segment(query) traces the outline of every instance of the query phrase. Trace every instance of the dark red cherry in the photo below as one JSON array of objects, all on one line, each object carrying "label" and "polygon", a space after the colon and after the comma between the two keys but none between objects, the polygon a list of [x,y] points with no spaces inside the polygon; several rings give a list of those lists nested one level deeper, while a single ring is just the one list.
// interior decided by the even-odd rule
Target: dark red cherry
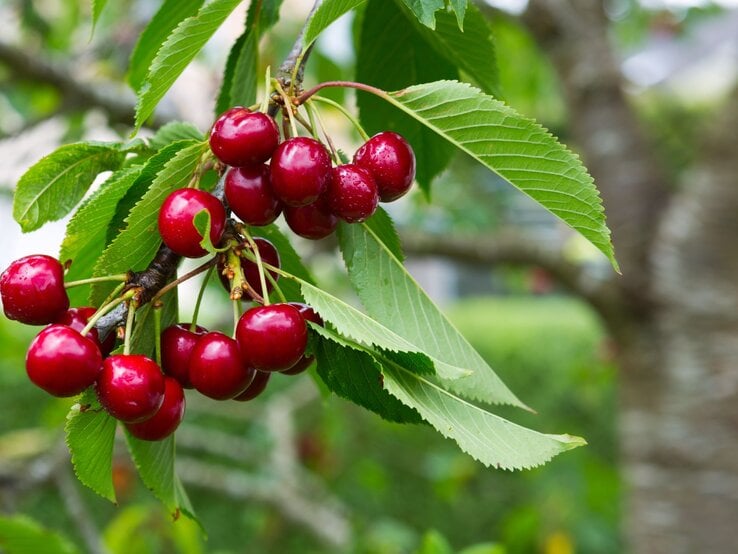
[{"label": "dark red cherry", "polygon": [[126,423],[137,423],[149,419],[158,411],[163,401],[165,388],[164,377],[158,365],[148,357],[141,355],[115,355],[104,359],[103,368],[98,376],[96,387],[98,399],[103,407],[114,417]]},{"label": "dark red cherry", "polygon": [[313,203],[305,206],[297,207],[285,207],[284,214],[285,220],[292,231],[296,234],[304,238],[315,240],[321,239],[326,237],[333,233],[338,223],[338,218],[332,214],[324,194]]},{"label": "dark red cherry", "polygon": [[[323,320],[317,312],[310,306],[306,304],[298,302],[290,302],[289,304],[297,308],[300,313],[306,321],[310,321],[318,325],[323,326],[324,324]],[[284,370],[280,373],[287,375],[296,375],[305,371],[314,361],[314,356],[303,355],[303,357],[292,367],[286,370]]]},{"label": "dark red cherry", "polygon": [[196,390],[204,395],[217,400],[224,400],[233,398],[242,392],[250,384],[254,377],[254,370],[246,364],[236,341],[219,332],[211,332],[202,336],[195,345],[190,359],[189,372],[190,380]]},{"label": "dark red cherry", "polygon": [[96,342],[92,339],[81,335],[78,331],[60,324],[53,324],[43,330],[34,338],[29,347],[26,358],[26,370],[31,381],[38,386],[54,396],[67,397],[79,394],[94,383],[102,367],[102,356]]},{"label": "dark red cherry", "polygon": [[[253,239],[256,244],[263,262],[278,268],[280,267],[280,259],[278,250],[271,242],[261,237],[257,237]],[[247,282],[259,295],[262,295],[262,289],[257,264],[243,257],[241,259],[241,267]],[[219,262],[218,269],[221,283],[227,291],[230,291],[230,285],[228,277],[223,272],[225,267],[225,263]],[[269,293],[274,289],[266,275],[265,275],[267,291]],[[279,274],[272,270],[265,270],[273,277],[275,281],[279,279]],[[245,293],[243,299],[248,300],[251,298]]]},{"label": "dark red cherry", "polygon": [[374,136],[358,149],[353,158],[353,162],[371,173],[375,180],[378,188],[380,200],[384,202],[389,202],[397,199],[405,194],[411,186],[414,178],[416,165],[414,152],[406,140],[401,135],[387,130]]},{"label": "dark red cherry", "polygon": [[189,363],[192,351],[199,338],[208,332],[204,327],[197,326],[191,331],[188,322],[167,327],[161,334],[161,362],[164,373],[173,377],[185,388],[193,388],[189,378]]},{"label": "dark red cherry", "polygon": [[185,410],[185,398],[183,389],[177,380],[171,377],[165,377],[164,399],[159,409],[151,418],[139,423],[126,423],[126,427],[133,436],[141,440],[156,441],[162,440],[172,434],[177,428],[183,419]]},{"label": "dark red cherry", "polygon": [[186,257],[195,258],[203,256],[208,252],[199,245],[203,238],[194,224],[194,218],[200,211],[207,210],[211,217],[210,238],[213,245],[217,245],[221,238],[225,225],[226,214],[224,206],[216,197],[209,193],[198,189],[187,188],[175,190],[164,201],[159,212],[158,221],[159,231],[165,244],[176,253]]},{"label": "dark red cherry", "polygon": [[244,391],[234,398],[234,400],[242,402],[252,400],[261,394],[265,389],[271,376],[270,372],[255,371],[254,379]]},{"label": "dark red cherry", "polygon": [[239,320],[236,330],[236,337],[246,364],[260,371],[282,371],[295,365],[304,354],[307,341],[307,327],[303,318],[298,309],[288,304],[276,304],[268,306],[257,306],[246,311]]},{"label": "dark red cherry", "polygon": [[[95,314],[96,310],[94,307],[81,307],[77,308],[70,308],[55,322],[60,324],[65,325],[79,332],[83,330],[91,317]],[[102,344],[99,340],[99,335],[97,329],[93,327],[87,336],[95,341],[99,348],[103,357],[107,356],[111,352],[115,346],[116,337],[113,331],[109,332]]]},{"label": "dark red cherry", "polygon": [[331,160],[329,154],[323,145],[315,139],[304,137],[296,137],[284,141],[277,148],[273,154],[270,167],[272,188],[277,197],[288,206],[298,207],[313,203],[326,189],[330,180]]},{"label": "dark red cherry", "polygon": [[354,164],[346,164],[333,168],[331,181],[326,194],[332,213],[350,223],[359,223],[364,221],[372,215],[376,209],[378,202],[377,185],[369,172]]},{"label": "dark red cherry", "polygon": [[69,300],[64,286],[62,265],[54,258],[44,255],[30,255],[12,262],[0,277],[0,296],[2,300],[4,313],[9,319],[32,325],[42,325],[55,322],[69,307]]},{"label": "dark red cherry", "polygon": [[269,115],[259,112],[254,112],[242,107],[234,107],[223,113],[215,122],[211,130],[209,142],[212,151],[219,160],[228,165],[237,166],[257,165],[265,162],[269,159],[279,143],[279,131],[275,122]]},{"label": "dark red cherry", "polygon": [[268,225],[276,220],[282,210],[281,203],[274,194],[271,187],[269,166],[263,164],[258,166],[238,167],[231,168],[227,173],[225,179],[225,197],[232,211],[244,222],[249,225],[258,226]]}]

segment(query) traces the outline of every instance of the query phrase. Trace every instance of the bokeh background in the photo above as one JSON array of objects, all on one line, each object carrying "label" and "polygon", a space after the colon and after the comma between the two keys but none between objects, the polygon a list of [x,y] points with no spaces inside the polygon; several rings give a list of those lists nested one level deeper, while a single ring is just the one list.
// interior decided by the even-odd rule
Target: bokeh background
[{"label": "bokeh background", "polygon": [[[267,393],[248,405],[207,402],[190,396],[186,418],[177,435],[177,466],[209,537],[185,520],[172,525],[165,512],[140,483],[122,445],[113,470],[120,503],[114,507],[79,485],[71,473],[61,431],[70,401],[51,399],[27,382],[22,358],[35,331],[0,318],[0,509],[4,514],[24,514],[86,552],[143,553],[319,552],[517,554],[620,553],[632,547],[639,552],[689,552],[690,543],[668,529],[681,521],[668,504],[648,504],[639,523],[629,520],[643,477],[630,462],[641,451],[621,443],[631,405],[618,386],[632,387],[633,376],[623,385],[623,368],[643,367],[624,357],[633,342],[646,343],[646,311],[625,333],[578,285],[604,289],[615,278],[607,262],[591,246],[521,194],[461,156],[434,183],[431,203],[418,191],[390,207],[407,243],[409,269],[502,378],[538,415],[499,410],[506,417],[546,432],[565,432],[586,437],[590,445],[562,455],[544,467],[516,474],[486,469],[427,427],[394,425],[335,397],[322,398],[310,377],[274,379]],[[117,140],[129,133],[125,123],[135,96],[123,85],[129,51],[160,2],[149,0],[111,1],[92,36],[88,1],[81,0],[1,0],[0,9],[0,199],[0,268],[30,252],[56,254],[64,233],[64,220],[23,236],[10,215],[15,181],[30,165],[62,143],[83,139]],[[591,29],[610,50],[622,98],[648,135],[648,155],[660,162],[660,179],[675,191],[695,186],[705,154],[704,133],[729,102],[738,72],[738,1],[615,0],[605,3],[605,23]],[[606,117],[599,122],[601,135],[587,137],[571,91],[574,70],[564,75],[558,50],[583,41],[581,36],[546,36],[533,8],[557,3],[499,0],[479,3],[496,33],[501,94],[511,106],[539,121],[597,165],[618,149],[618,132]],[[161,104],[159,119],[189,119],[205,131],[214,120],[213,108],[227,51],[242,29],[246,3],[226,23]],[[355,20],[351,15],[336,22],[320,40],[308,66],[306,82],[353,77]],[[263,65],[279,66],[311,5],[307,0],[285,0],[279,24],[262,43]],[[324,285],[350,296],[333,243],[295,243]],[[500,255],[493,245],[521,237],[577,271],[575,283],[551,261]],[[227,328],[230,315],[226,297],[215,287],[207,292],[205,325]],[[351,152],[359,143],[342,118],[327,111],[328,124],[344,149]],[[592,95],[608,95],[610,80],[584,75]],[[625,257],[625,274],[649,273],[650,264]],[[183,287],[181,309],[185,320],[191,312],[195,290]],[[731,487],[738,474],[728,463],[715,478]],[[736,348],[736,335],[726,332],[718,342],[726,353]],[[720,144],[728,157],[738,140],[733,129]],[[459,246],[490,242],[490,252],[468,252]],[[626,155],[615,171],[637,172]],[[735,433],[721,423],[722,441],[735,442]],[[353,94],[331,90],[335,98],[353,105]],[[653,201],[633,193],[632,210]],[[545,10],[543,21],[553,27],[563,24]],[[659,429],[639,419],[658,444]],[[731,492],[727,499],[735,513],[738,496]],[[638,542],[656,528],[655,542]],[[671,367],[661,359],[655,363],[660,372]],[[730,552],[718,544],[704,552]],[[690,220],[682,219],[678,229],[690,229]],[[723,245],[719,255],[730,258],[731,250]],[[712,257],[690,262],[710,266]],[[734,394],[730,377],[724,394]]]}]

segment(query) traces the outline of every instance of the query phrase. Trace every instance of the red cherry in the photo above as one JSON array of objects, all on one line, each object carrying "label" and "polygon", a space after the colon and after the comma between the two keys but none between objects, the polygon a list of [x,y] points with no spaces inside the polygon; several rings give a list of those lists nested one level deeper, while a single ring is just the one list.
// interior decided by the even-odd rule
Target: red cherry
[{"label": "red cherry", "polygon": [[386,131],[374,136],[358,149],[353,158],[353,162],[371,173],[375,180],[379,191],[379,197],[382,202],[388,202],[398,199],[408,191],[412,184],[415,174],[415,156],[411,147],[403,137],[397,133]]},{"label": "red cherry", "polygon": [[189,363],[193,348],[201,336],[208,332],[202,326],[196,326],[194,330],[190,332],[190,324],[183,323],[168,327],[161,333],[161,355],[162,369],[164,373],[173,377],[185,388],[193,388],[189,378]]},{"label": "red cherry", "polygon": [[[77,308],[70,308],[55,322],[60,324],[65,325],[79,332],[83,330],[91,317],[95,314],[96,310],[94,307],[81,307]],[[116,337],[114,332],[109,332],[105,339],[101,344],[97,329],[93,327],[89,332],[87,336],[95,341],[99,348],[103,357],[106,357],[113,349],[115,345]]]},{"label": "red cherry", "polygon": [[251,400],[260,395],[265,389],[271,376],[270,372],[255,371],[255,375],[253,380],[249,386],[244,391],[234,398],[234,400],[242,402]]},{"label": "red cherry", "polygon": [[[256,244],[263,262],[278,268],[280,267],[280,258],[278,250],[271,242],[261,237],[257,237],[253,239]],[[257,263],[241,257],[241,267],[247,282],[259,295],[263,295]],[[218,262],[218,269],[220,280],[226,291],[230,291],[230,284],[228,278],[223,273],[226,265],[222,262]],[[273,290],[273,286],[265,275],[267,291],[268,294]],[[279,274],[272,270],[266,270],[274,279],[275,281],[279,279]],[[250,297],[244,293],[243,299],[249,301]]]},{"label": "red cherry", "polygon": [[171,377],[165,377],[164,398],[160,408],[151,418],[139,423],[127,423],[126,427],[133,436],[141,440],[154,441],[162,440],[172,434],[177,428],[183,419],[185,410],[185,398],[183,389],[177,380]]},{"label": "red cherry", "polygon": [[190,359],[189,370],[190,380],[196,390],[204,395],[217,400],[231,399],[241,393],[250,384],[254,377],[254,370],[245,363],[236,341],[219,332],[211,332],[202,336],[195,345]]},{"label": "red cherry", "polygon": [[332,213],[350,223],[359,223],[364,221],[375,212],[378,202],[377,185],[369,172],[354,164],[347,164],[333,168],[331,181],[326,194]]},{"label": "red cherry", "polygon": [[242,107],[234,107],[223,113],[215,122],[211,130],[209,142],[211,149],[218,159],[227,165],[236,166],[257,165],[265,162],[271,157],[279,142],[279,131],[275,122],[269,115],[259,112],[254,112]]},{"label": "red cherry", "polygon": [[313,203],[305,206],[297,207],[285,207],[284,213],[286,222],[292,231],[298,235],[307,239],[316,240],[324,238],[334,232],[338,222],[338,218],[332,214],[329,207],[325,196],[322,196]]},{"label": "red cherry", "polygon": [[216,197],[200,189],[176,189],[164,201],[159,212],[158,221],[159,231],[165,244],[172,250],[182,256],[193,258],[204,256],[207,252],[199,245],[203,237],[194,225],[194,218],[200,211],[207,210],[211,216],[210,239],[214,246],[219,242],[224,230],[226,215],[224,206]]},{"label": "red cherry", "polygon": [[[310,306],[306,304],[298,302],[290,302],[289,304],[298,309],[304,320],[313,322],[320,326],[324,326],[324,321],[316,311]],[[292,367],[281,372],[283,375],[296,375],[305,371],[314,361],[314,356],[303,355],[303,357]]]},{"label": "red cherry", "polygon": [[268,306],[257,306],[246,311],[239,320],[236,330],[236,337],[246,364],[260,371],[282,371],[295,365],[304,354],[307,341],[307,328],[304,320],[297,308],[288,304],[276,304]]},{"label": "red cherry", "polygon": [[227,172],[224,186],[226,199],[231,209],[241,220],[249,225],[258,226],[268,225],[277,219],[282,210],[281,203],[273,193],[270,180],[270,172],[268,164],[248,167],[234,167]]},{"label": "red cherry", "polygon": [[98,399],[104,408],[114,417],[126,423],[137,423],[151,418],[158,410],[162,404],[165,390],[164,377],[158,365],[148,357],[141,355],[115,355],[104,359],[103,368],[98,377],[96,386]]},{"label": "red cherry", "polygon": [[4,312],[9,319],[32,325],[42,325],[55,322],[69,308],[69,300],[64,286],[62,265],[54,258],[44,255],[30,255],[12,262],[0,277],[0,295],[2,299]]},{"label": "red cherry", "polygon": [[273,191],[286,205],[295,207],[307,205],[315,201],[326,189],[330,180],[331,160],[327,151],[321,143],[314,139],[306,137],[296,137],[284,141],[276,148],[271,161],[271,179]]},{"label": "red cherry", "polygon": [[102,367],[102,356],[95,341],[64,325],[53,324],[43,330],[34,338],[29,347],[26,358],[26,370],[31,381],[38,386],[54,396],[67,397],[79,394],[94,383]]}]

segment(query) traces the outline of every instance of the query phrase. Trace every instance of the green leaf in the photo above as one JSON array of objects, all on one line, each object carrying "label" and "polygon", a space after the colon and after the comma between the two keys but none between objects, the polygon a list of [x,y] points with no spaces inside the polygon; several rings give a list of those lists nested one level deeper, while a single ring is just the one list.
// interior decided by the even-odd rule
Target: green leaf
[{"label": "green leaf", "polygon": [[306,50],[318,36],[336,20],[349,11],[363,4],[367,0],[324,0],[308,22],[306,27],[303,41],[304,45],[304,50]]},{"label": "green leaf", "polygon": [[[457,25],[460,30],[464,31],[465,16],[467,8],[467,0],[449,0],[450,5],[456,15]],[[475,8],[474,4],[471,4],[472,8]],[[479,15],[481,16],[481,12]]]},{"label": "green leaf", "polygon": [[203,6],[204,0],[165,0],[141,34],[132,52],[129,62],[128,82],[134,90],[138,90],[144,82],[150,65],[164,42],[176,27],[185,19],[195,14]]},{"label": "green leaf", "polygon": [[117,502],[112,477],[112,459],[116,425],[116,420],[106,413],[100,405],[92,388],[90,388],[80,398],[78,402],[71,409],[68,415],[65,428],[67,445],[70,451],[75,473],[80,481],[101,496],[113,502]]},{"label": "green leaf", "polygon": [[67,538],[40,525],[35,521],[23,515],[15,515],[13,516],[0,516],[0,551],[6,554],[36,554],[40,553],[49,554],[78,554],[79,550]]},{"label": "green leaf", "polygon": [[614,268],[618,269],[600,197],[592,179],[577,156],[556,140],[549,132],[534,121],[524,117],[511,108],[469,85],[452,81],[441,81],[414,86],[386,95],[386,99],[460,150],[466,153],[525,193],[581,234],[607,256]]},{"label": "green leaf", "polygon": [[46,222],[57,220],[67,215],[82,198],[98,174],[106,171],[118,169],[125,157],[116,145],[88,142],[70,144],[61,147],[32,166],[19,180],[14,197],[13,216],[25,233],[39,228]]},{"label": "green leaf", "polygon": [[406,405],[418,411],[422,417],[444,436],[455,441],[462,450],[487,466],[505,469],[524,469],[541,465],[560,453],[587,444],[582,438],[566,435],[552,435],[539,433],[508,421],[466,401],[432,382],[428,377],[420,375],[398,365],[385,364],[383,370],[385,388],[394,396]]},{"label": "green leaf", "polygon": [[[161,243],[161,239],[157,226],[158,212],[165,198],[176,189],[186,187],[197,168],[203,153],[207,151],[207,144],[193,141],[183,141],[187,146],[178,151],[173,157],[166,162],[141,199],[131,210],[125,220],[127,225],[108,246],[96,265],[93,275],[98,276],[120,273],[130,270],[137,271],[144,269],[155,255]],[[108,294],[111,288],[109,284],[103,283],[93,285],[93,302],[99,302]]]},{"label": "green leaf", "polygon": [[[340,224],[338,231],[339,243],[352,286],[364,305],[370,317],[417,347],[419,351],[424,352],[436,362],[440,361],[471,373],[464,378],[444,381],[444,385],[467,397],[480,401],[525,406],[505,385],[484,360],[444,315],[407,271],[400,260],[379,237],[391,235],[387,228],[392,226],[389,218],[373,218],[361,225]],[[447,378],[441,373],[442,380]]]},{"label": "green leaf", "polygon": [[196,15],[184,19],[168,37],[153,59],[143,83],[138,91],[138,100],[136,108],[136,131],[152,115],[156,106],[186,67],[190,63],[228,16],[241,2],[241,0],[212,0],[198,11]]},{"label": "green leaf", "polygon": [[[392,0],[370,0],[366,7],[363,19],[357,56],[356,80],[386,90],[397,90],[416,83],[458,78],[458,71],[445,57],[440,55],[418,30],[407,14]],[[371,94],[357,91],[357,100],[361,123],[370,134],[390,129],[401,134],[412,144],[417,160],[417,181],[425,192],[429,192],[431,180],[447,166],[454,153],[453,147],[417,121]]]},{"label": "green leaf", "polygon": [[422,539],[421,545],[415,554],[455,554],[451,546],[447,540],[442,534],[435,530],[431,530],[426,532]]},{"label": "green leaf", "polygon": [[445,5],[445,0],[401,0],[408,7],[421,23],[431,29],[435,29],[436,24],[435,15],[438,10],[444,9]]},{"label": "green leaf", "polygon": [[204,137],[202,132],[189,122],[173,121],[167,123],[158,130],[149,141],[150,147],[157,151],[164,148],[173,142],[190,139],[199,141],[203,141]]},{"label": "green leaf", "polygon": [[418,413],[409,408],[385,391],[382,385],[381,366],[373,356],[367,352],[347,345],[338,338],[332,335],[329,341],[322,333],[321,338],[316,341],[315,354],[317,362],[317,372],[328,388],[339,396],[367,409],[390,421],[404,423],[418,423],[422,421]]},{"label": "green leaf", "polygon": [[92,31],[93,33],[99,19],[107,3],[107,0],[92,0],[92,13],[93,27]]}]

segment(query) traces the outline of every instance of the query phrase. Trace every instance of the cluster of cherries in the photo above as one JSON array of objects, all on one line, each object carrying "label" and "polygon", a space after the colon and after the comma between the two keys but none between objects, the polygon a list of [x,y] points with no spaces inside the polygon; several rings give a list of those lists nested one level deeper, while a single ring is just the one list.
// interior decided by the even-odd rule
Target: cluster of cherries
[{"label": "cluster of cherries", "polygon": [[[227,210],[219,198],[195,187],[176,190],[163,201],[157,222],[163,242],[178,255],[193,258],[204,256],[203,237],[194,222],[196,215],[206,210],[210,218],[209,241],[214,245],[227,244],[217,256],[217,266],[221,282],[237,302],[242,290],[258,302],[239,317],[233,337],[184,322],[167,328],[160,335],[161,367],[147,356],[126,354],[109,355],[115,346],[115,332],[101,338],[92,321],[98,311],[93,307],[70,308],[64,282],[64,269],[58,260],[44,255],[27,256],[12,263],[0,277],[0,292],[6,317],[31,325],[47,325],[30,344],[25,362],[30,381],[56,397],[75,396],[93,385],[103,409],[124,423],[131,434],[145,440],[161,440],[174,432],[183,418],[185,406],[184,388],[192,388],[215,400],[249,401],[263,392],[273,372],[296,375],[309,368],[314,358],[306,353],[309,322],[322,326],[321,317],[309,306],[295,302],[269,303],[268,297],[279,276],[280,260],[278,250],[265,238],[244,239],[235,225],[226,234]],[[393,201],[408,192],[415,174],[415,157],[408,143],[399,135],[388,131],[372,137],[357,152],[352,163],[332,167],[330,154],[317,139],[296,136],[280,142],[279,129],[271,116],[236,106],[219,117],[210,134],[210,148],[218,160],[229,167],[225,175],[225,198],[228,208],[248,226],[270,225],[283,212],[288,226],[299,236],[311,239],[324,238],[334,231],[339,218],[351,223],[364,221],[375,212],[378,201]]]}]

